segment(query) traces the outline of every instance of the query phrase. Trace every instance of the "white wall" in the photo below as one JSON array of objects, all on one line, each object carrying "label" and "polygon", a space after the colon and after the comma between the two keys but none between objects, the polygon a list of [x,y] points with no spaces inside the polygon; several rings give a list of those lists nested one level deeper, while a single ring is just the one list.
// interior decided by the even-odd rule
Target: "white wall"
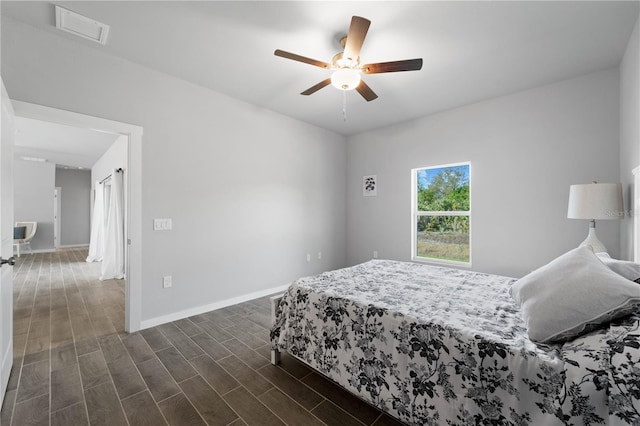
[{"label": "white wall", "polygon": [[127,153],[128,145],[126,136],[121,136],[116,139],[109,149],[100,157],[92,167],[91,172],[91,188],[94,189],[95,183],[97,181],[101,181],[111,175],[113,170],[118,168],[127,169]]},{"label": "white wall", "polygon": [[[336,134],[239,101],[172,77],[88,48],[82,43],[40,31],[3,17],[2,26],[2,73],[9,96],[15,99],[142,126],[144,130],[142,153],[142,279],[143,321],[287,284],[297,277],[344,266],[346,257],[346,138]],[[173,218],[173,231],[152,231],[153,218]],[[173,289],[162,289],[162,275],[173,275]],[[306,261],[306,253],[313,254],[311,263]],[[317,251],[322,251],[322,260],[317,259]]]},{"label": "white wall", "polygon": [[[592,182],[617,182],[619,173],[618,124],[618,69],[612,69],[459,108],[395,126],[354,136],[348,142],[348,264],[354,264],[370,259],[375,249],[381,258],[410,260],[411,240],[410,169],[466,161],[471,161],[472,241],[473,269],[510,276],[520,276],[579,244],[587,235],[588,221],[566,219],[569,184]],[[614,257],[619,254],[619,227],[617,223],[599,221],[598,235]],[[361,187],[362,175],[378,174],[378,197],[363,197]]]},{"label": "white wall", "polygon": [[[625,204],[627,209],[634,209],[634,214],[639,214],[636,206],[632,207],[630,203],[633,192],[633,176],[631,172],[634,168],[640,166],[640,25],[640,15],[626,49],[625,54],[620,66],[620,180],[624,185]],[[621,222],[620,234],[621,238],[621,258],[631,260],[633,259],[633,217],[629,216]]]},{"label": "white wall", "polygon": [[60,241],[60,247],[88,245],[90,237],[90,205],[91,183],[91,173],[87,170],[80,170],[56,168],[55,173],[55,187],[61,187]]},{"label": "white wall", "polygon": [[54,251],[54,201],[55,179],[55,164],[46,162],[35,162],[16,159],[14,163],[14,221],[34,221],[38,222],[36,233],[30,244],[32,251]]}]

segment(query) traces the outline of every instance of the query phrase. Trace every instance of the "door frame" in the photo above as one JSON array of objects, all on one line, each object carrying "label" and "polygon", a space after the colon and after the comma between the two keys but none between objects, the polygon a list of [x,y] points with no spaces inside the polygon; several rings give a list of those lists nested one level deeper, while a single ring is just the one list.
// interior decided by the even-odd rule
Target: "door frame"
[{"label": "door frame", "polygon": [[141,224],[142,212],[141,200],[142,196],[141,162],[143,128],[139,126],[30,103],[12,100],[14,111],[16,116],[100,131],[125,135],[129,138],[127,166],[128,177],[127,206],[125,213],[127,227],[125,238],[127,257],[125,275],[125,332],[133,332],[140,330],[141,325],[142,263],[141,256],[142,238],[142,228]]},{"label": "door frame", "polygon": [[60,224],[61,218],[60,219],[61,209],[61,192],[62,188],[57,185],[54,189],[54,248],[57,249],[60,247],[60,234],[61,228]]},{"label": "door frame", "polygon": [[[1,95],[0,106],[2,114],[2,135],[0,139],[2,154],[0,171],[2,176],[0,180],[2,185],[0,189],[3,197],[0,215],[0,254],[10,259],[13,255],[13,236],[10,231],[14,228],[13,185],[13,146],[15,138],[15,113],[3,82],[0,77]],[[3,404],[13,363],[13,265],[4,265],[0,270],[0,405]]]}]

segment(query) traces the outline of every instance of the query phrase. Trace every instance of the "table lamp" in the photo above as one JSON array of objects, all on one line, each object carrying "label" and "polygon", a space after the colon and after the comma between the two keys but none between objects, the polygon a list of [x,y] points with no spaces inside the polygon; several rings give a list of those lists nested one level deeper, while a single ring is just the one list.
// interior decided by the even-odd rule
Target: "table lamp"
[{"label": "table lamp", "polygon": [[570,190],[567,217],[573,219],[586,219],[590,220],[589,232],[587,237],[579,246],[590,246],[595,253],[602,252],[606,252],[606,247],[597,238],[595,230],[596,227],[595,220],[604,220],[621,219],[624,214],[623,208],[622,185],[619,183],[600,183],[594,182],[590,184],[579,184],[570,186]]}]

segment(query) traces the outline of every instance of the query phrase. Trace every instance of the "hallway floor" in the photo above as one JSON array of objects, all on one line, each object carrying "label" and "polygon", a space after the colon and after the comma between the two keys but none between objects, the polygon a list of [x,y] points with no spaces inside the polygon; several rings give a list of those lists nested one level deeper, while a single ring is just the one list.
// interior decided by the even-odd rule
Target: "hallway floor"
[{"label": "hallway floor", "polygon": [[368,405],[285,354],[280,366],[272,366],[269,361],[269,299],[265,297],[130,334],[124,333],[124,282],[120,280],[98,281],[100,265],[84,263],[87,249],[62,249],[54,253],[22,255],[14,268],[14,364],[0,418],[0,425],[62,425],[299,425],[399,425],[393,419]]}]

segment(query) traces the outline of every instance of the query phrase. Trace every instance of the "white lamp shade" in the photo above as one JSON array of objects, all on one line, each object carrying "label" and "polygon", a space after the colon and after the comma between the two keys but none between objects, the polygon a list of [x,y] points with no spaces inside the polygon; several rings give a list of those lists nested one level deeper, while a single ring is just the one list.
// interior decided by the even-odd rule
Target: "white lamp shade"
[{"label": "white lamp shade", "polygon": [[570,191],[567,217],[574,219],[604,220],[611,219],[619,219],[623,217],[624,213],[623,208],[622,185],[619,183],[593,183],[587,184],[570,185]]},{"label": "white lamp shade", "polygon": [[351,90],[356,88],[359,84],[361,80],[360,72],[356,70],[349,68],[342,68],[337,70],[332,74],[331,79],[332,85],[337,88],[341,90]]}]

